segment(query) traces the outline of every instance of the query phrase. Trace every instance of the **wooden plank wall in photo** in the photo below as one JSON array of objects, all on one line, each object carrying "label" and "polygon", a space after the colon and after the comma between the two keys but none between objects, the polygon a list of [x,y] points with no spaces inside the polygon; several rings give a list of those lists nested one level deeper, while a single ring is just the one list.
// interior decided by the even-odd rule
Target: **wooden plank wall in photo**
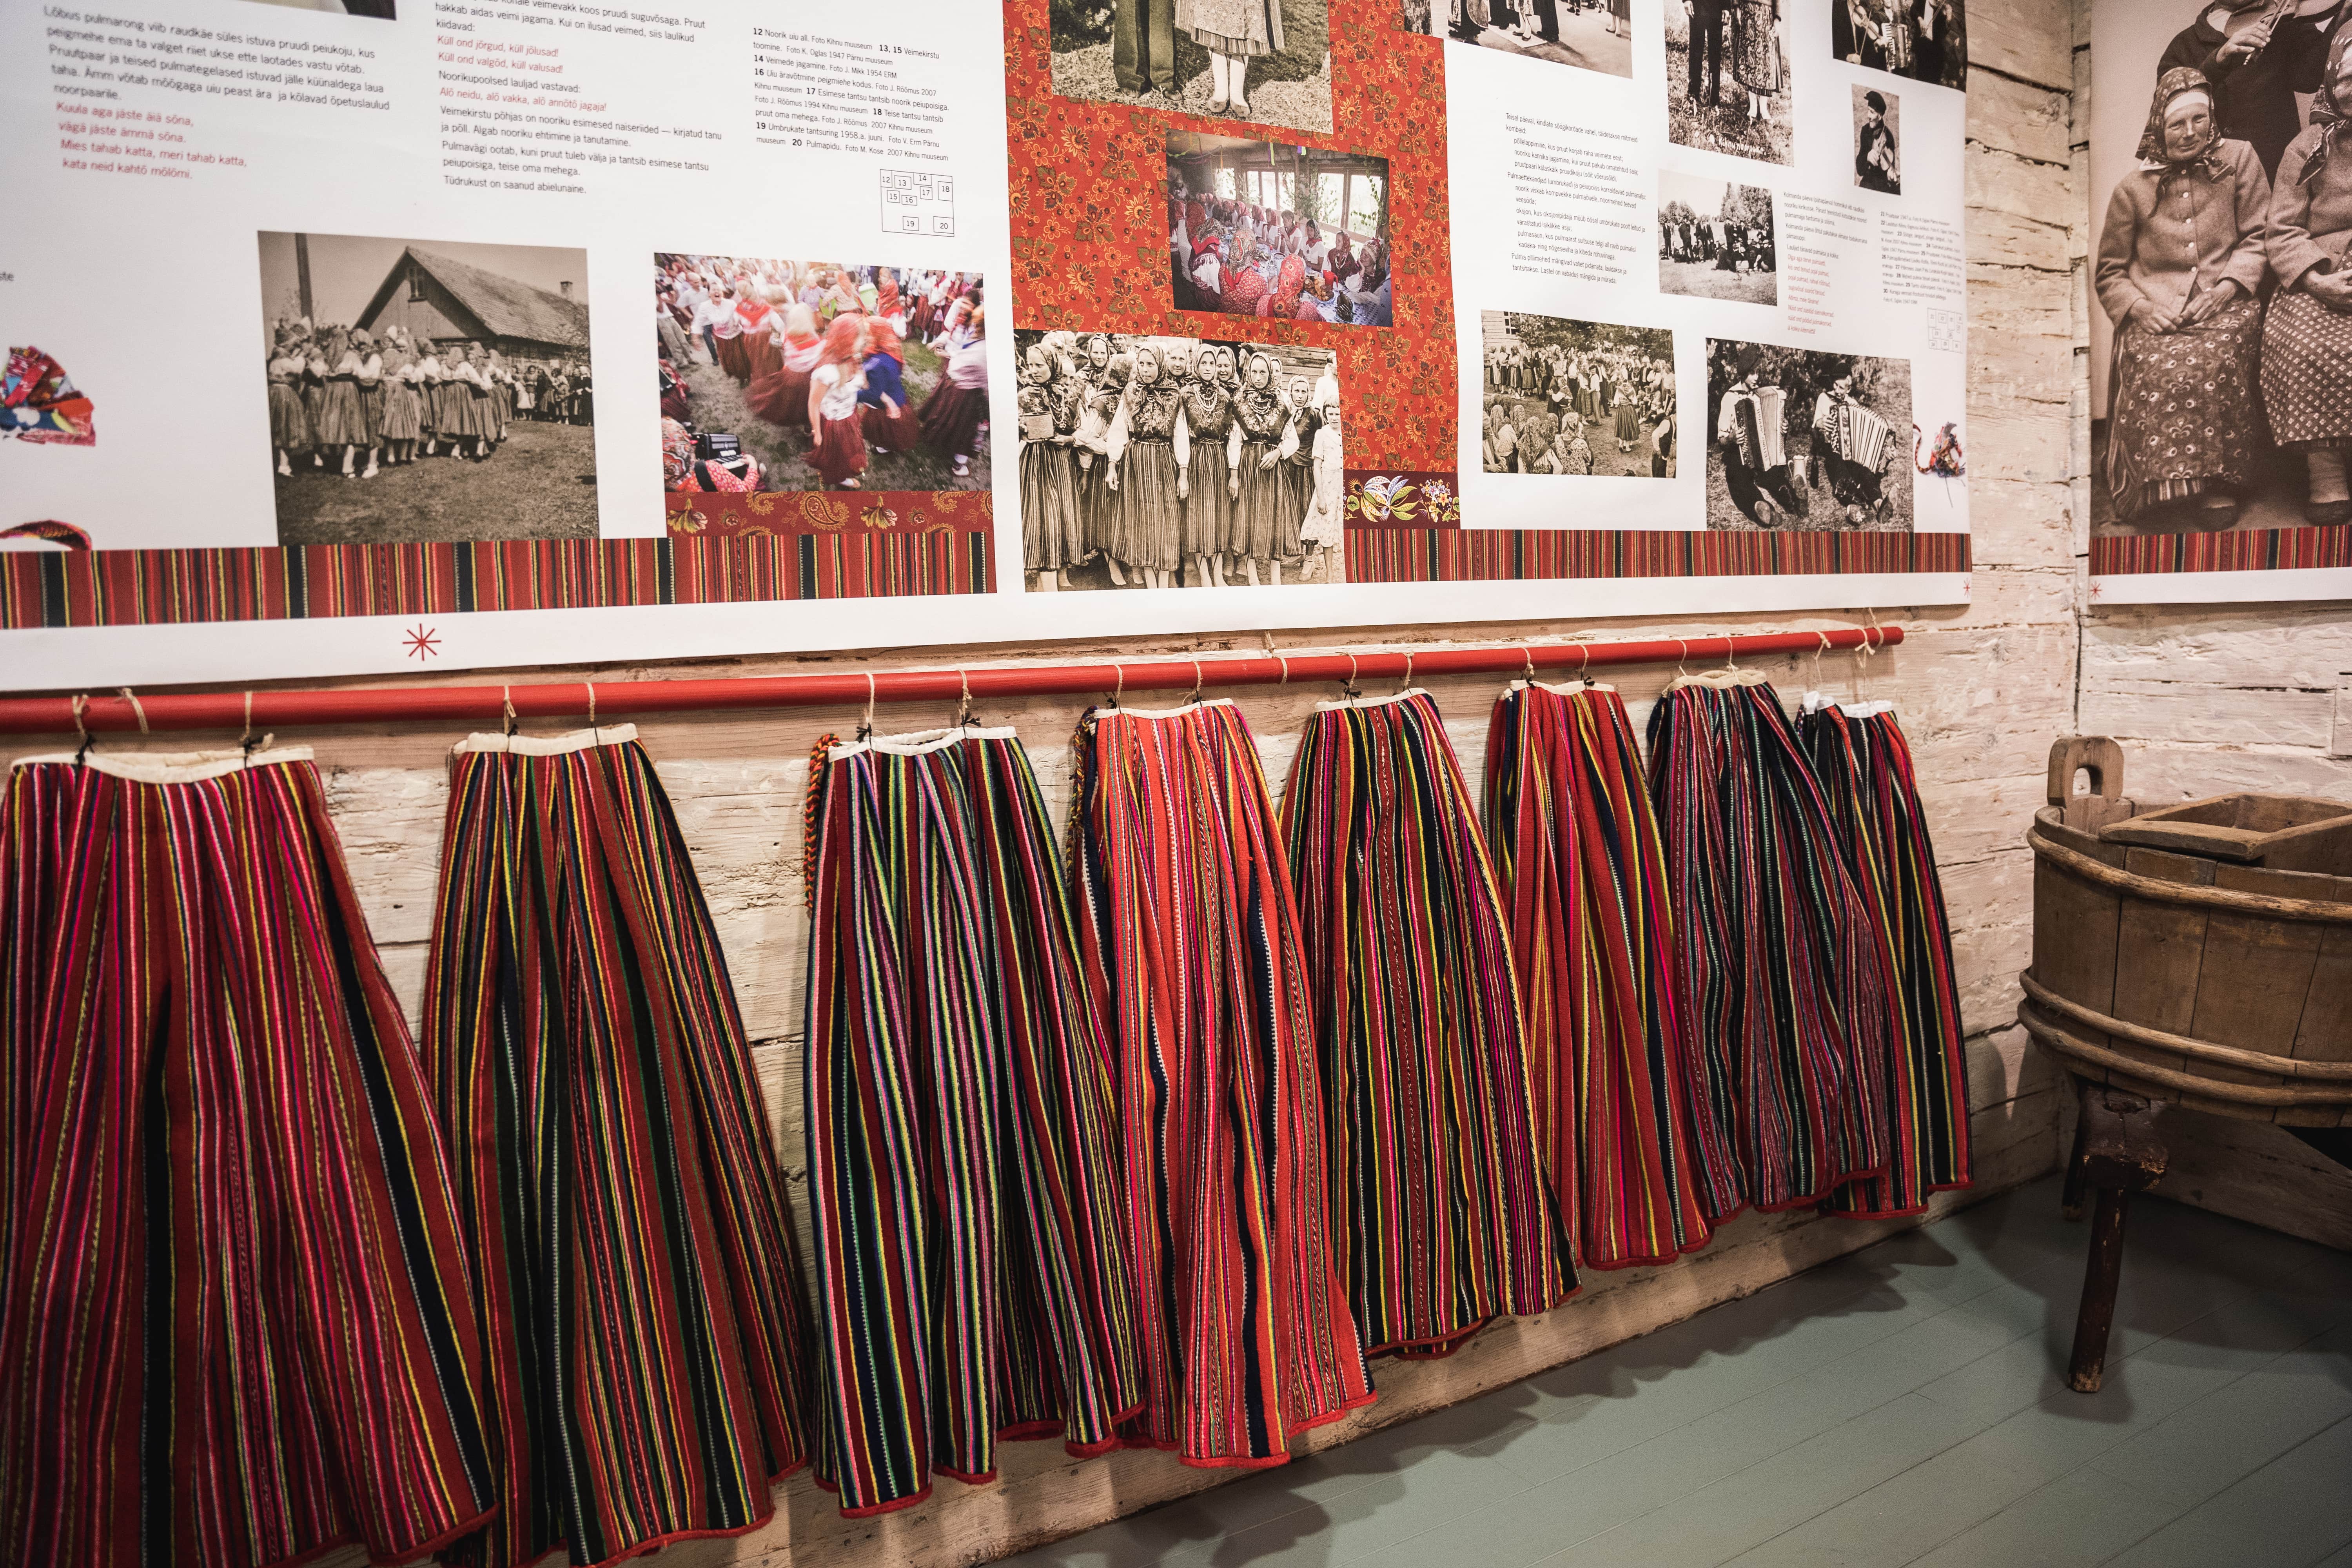
[{"label": "wooden plank wall in photo", "polygon": [[[2054,1169],[2062,1094],[2055,1075],[2012,1019],[2031,936],[2032,857],[2023,843],[2053,737],[2073,731],[2077,645],[2068,390],[2076,344],[2079,239],[2062,218],[2084,202],[2068,138],[2074,58],[2070,11],[2025,0],[1971,0],[1968,163],[1974,603],[1947,607],[1875,606],[1908,640],[1874,658],[1786,658],[1767,668],[1788,699],[1815,684],[1839,697],[1893,700],[1914,746],[1952,915],[1969,1044],[1978,1189],[1937,1199],[1937,1214]],[[663,718],[638,726],[676,805],[724,941],[786,1165],[796,1188],[803,1180],[799,1049],[806,941],[801,868],[806,757],[819,734],[851,731],[859,715],[846,710]],[[803,1475],[786,1484],[772,1524],[745,1538],[672,1547],[664,1562],[760,1563],[768,1568],[960,1568],[1224,1480],[1156,1453],[1073,1462],[1054,1443],[1011,1446],[1000,1481],[975,1489],[948,1479],[918,1509],[851,1522]],[[1327,1447],[1669,1323],[1921,1222],[1855,1223],[1787,1214],[1735,1221],[1706,1252],[1667,1268],[1587,1275],[1583,1294],[1545,1318],[1500,1323],[1444,1362],[1380,1364],[1378,1404],[1302,1441],[1302,1449]],[[444,807],[449,730],[395,726],[291,736],[314,745],[371,926],[412,1014],[422,984]],[[1217,637],[993,647],[515,672],[512,679],[572,680],[1244,654],[1255,639]],[[1278,637],[1282,650],[1696,635],[1856,624],[1858,615],[1781,615],[1366,629]],[[1033,750],[1058,817],[1065,805],[1069,739],[1085,701],[1045,700],[982,710],[986,721],[1015,724]],[[1277,786],[1286,775],[1300,720],[1329,689],[1238,689]],[[1431,681],[1475,790],[1481,788],[1486,720],[1502,681],[1480,677]],[[1674,668],[1651,666],[1616,674],[1640,724]],[[948,706],[885,710],[881,727],[902,731],[950,721]]]}]

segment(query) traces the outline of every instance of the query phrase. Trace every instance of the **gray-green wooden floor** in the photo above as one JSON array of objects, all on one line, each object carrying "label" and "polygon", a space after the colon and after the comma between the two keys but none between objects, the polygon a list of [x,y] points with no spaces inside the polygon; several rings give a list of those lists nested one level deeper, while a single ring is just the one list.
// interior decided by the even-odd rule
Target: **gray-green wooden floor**
[{"label": "gray-green wooden floor", "polygon": [[1025,1568],[1140,1568],[1140,1564],[1392,1568],[1598,1568],[1601,1565],[2087,1565],[2352,1568],[2352,1257],[2158,1200],[2141,1199],[2132,1215],[2116,1340],[2100,1394],[2074,1394],[2060,1379],[2079,1290],[2085,1228],[2059,1219],[2054,1180],[2042,1182],[1679,1324],[1476,1400],[1012,1559]]}]

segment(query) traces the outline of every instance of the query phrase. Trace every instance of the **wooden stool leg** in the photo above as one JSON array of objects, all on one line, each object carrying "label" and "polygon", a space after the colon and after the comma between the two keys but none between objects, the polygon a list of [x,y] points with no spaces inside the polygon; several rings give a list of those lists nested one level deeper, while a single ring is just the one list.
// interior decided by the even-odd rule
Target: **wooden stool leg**
[{"label": "wooden stool leg", "polygon": [[2069,1384],[2077,1392],[2095,1393],[2101,1387],[2105,1356],[2113,1324],[2130,1192],[2104,1187],[2097,1192],[2089,1249],[2068,1373]]},{"label": "wooden stool leg", "polygon": [[2068,1173],[2071,1187],[2079,1173],[2081,1187],[2095,1194],[2089,1250],[2068,1374],[2069,1386],[2083,1393],[2099,1390],[2115,1314],[2129,1197],[2163,1176],[2168,1155],[2158,1134],[2158,1106],[2139,1096],[2085,1081],[2082,1093],[2076,1141],[2080,1154]]},{"label": "wooden stool leg", "polygon": [[2078,1110],[2078,1116],[2064,1169],[2062,1194],[2062,1216],[2069,1222],[2083,1219],[2086,1205],[2086,1147],[2089,1119]]}]

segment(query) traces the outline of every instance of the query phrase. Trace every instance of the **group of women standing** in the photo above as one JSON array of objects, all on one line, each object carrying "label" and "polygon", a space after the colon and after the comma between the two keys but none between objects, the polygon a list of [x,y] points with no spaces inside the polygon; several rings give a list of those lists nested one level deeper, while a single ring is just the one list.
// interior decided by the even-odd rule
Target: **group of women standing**
[{"label": "group of women standing", "polygon": [[1343,532],[1343,453],[1338,383],[1328,365],[1315,376],[1284,373],[1276,349],[1206,341],[1050,332],[1022,338],[1019,395],[1024,565],[1040,589],[1068,586],[1068,571],[1099,556],[1114,587],[1281,585],[1284,566],[1297,568],[1297,581],[1334,581]]},{"label": "group of women standing", "polygon": [[2337,27],[2305,128],[2287,146],[2273,184],[2250,143],[2221,136],[2212,85],[2197,68],[2172,68],[2159,79],[2137,152],[2140,165],[2113,190],[2099,237],[2095,288],[2114,327],[2105,475],[2118,521],[2137,521],[2159,506],[2187,502],[2202,528],[2232,524],[2259,461],[2270,447],[2303,453],[2308,475],[2305,517],[2318,525],[2352,519],[2344,449],[2352,443],[2352,274],[2342,259],[2352,238],[2352,154],[2344,148],[2343,126],[2352,122],[2352,30]]},{"label": "group of women standing", "polygon": [[509,364],[499,351],[478,342],[416,343],[401,327],[387,328],[380,339],[363,330],[297,321],[278,326],[267,362],[269,424],[278,475],[291,478],[298,459],[307,454],[311,468],[324,469],[339,456],[341,476],[356,480],[376,477],[381,468],[410,465],[421,455],[487,460],[506,439],[517,416],[588,423],[589,382],[585,365]]},{"label": "group of women standing", "polygon": [[[667,255],[657,258],[656,326],[672,374],[664,382],[665,416],[690,434],[696,426],[686,367],[698,339],[709,361],[738,384],[753,416],[779,428],[807,431],[812,444],[803,458],[828,489],[860,489],[872,453],[905,453],[923,447],[947,460],[956,479],[969,479],[988,425],[986,317],[980,278],[961,273]],[[919,408],[907,384],[906,343],[910,337],[943,360],[937,384]]]},{"label": "group of women standing", "polygon": [[1387,245],[1381,237],[1353,239],[1347,230],[1292,213],[1209,195],[1189,195],[1181,176],[1172,178],[1169,198],[1169,226],[1175,303],[1179,309],[1364,326],[1393,325],[1393,296]]},{"label": "group of women standing", "polygon": [[[1620,343],[1581,350],[1512,340],[1489,344],[1485,352],[1481,466],[1488,472],[1589,475],[1599,472],[1670,477],[1675,473],[1678,439],[1675,374],[1670,361],[1636,345]],[[1619,462],[1596,461],[1596,445],[1612,442]]]}]

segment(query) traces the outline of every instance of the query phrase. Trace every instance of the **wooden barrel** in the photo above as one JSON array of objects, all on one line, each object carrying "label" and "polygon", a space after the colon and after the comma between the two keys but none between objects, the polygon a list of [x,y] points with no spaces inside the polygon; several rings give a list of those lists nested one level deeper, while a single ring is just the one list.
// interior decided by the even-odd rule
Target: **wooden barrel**
[{"label": "wooden barrel", "polygon": [[[2027,837],[2036,855],[2032,967],[2022,975],[2019,1021],[2075,1075],[2221,1115],[2305,1127],[2352,1126],[2352,805],[2300,797],[2236,794],[2137,815],[2121,795],[2121,752],[2111,740],[2070,738],[2053,750],[2050,799]],[[2073,792],[2077,772],[2092,775],[2088,795]]]}]

